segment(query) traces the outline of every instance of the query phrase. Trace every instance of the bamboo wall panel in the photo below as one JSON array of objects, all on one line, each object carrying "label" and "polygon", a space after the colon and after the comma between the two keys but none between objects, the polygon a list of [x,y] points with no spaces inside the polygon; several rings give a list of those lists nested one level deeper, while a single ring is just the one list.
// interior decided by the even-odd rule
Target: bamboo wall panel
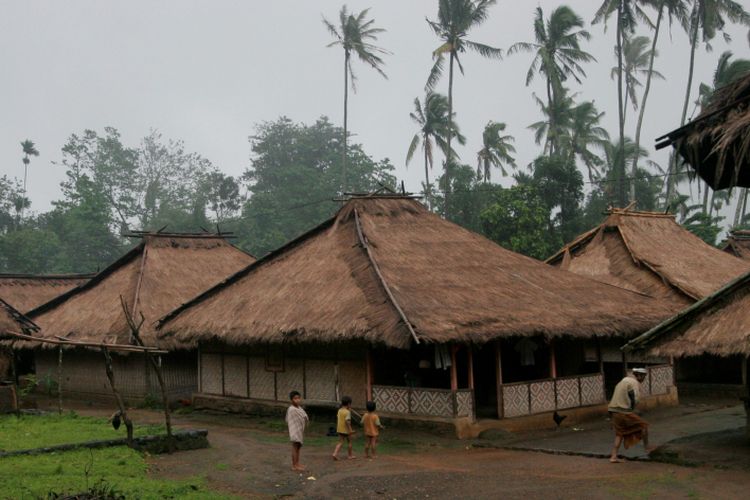
[{"label": "bamboo wall panel", "polygon": [[460,390],[456,392],[456,396],[457,416],[459,417],[474,416],[473,401],[473,395],[471,390]]},{"label": "bamboo wall panel", "polygon": [[568,378],[566,379],[561,379],[556,381],[556,393],[557,409],[566,409],[581,406],[579,387],[579,378]]},{"label": "bamboo wall panel", "polygon": [[248,378],[247,357],[243,355],[236,355],[224,354],[224,394],[231,396],[248,397]]},{"label": "bamboo wall panel", "polygon": [[503,401],[504,417],[514,417],[529,414],[529,384],[517,384],[515,385],[503,385]]},{"label": "bamboo wall panel", "polygon": [[555,394],[554,381],[548,380],[549,381],[534,382],[530,384],[531,398],[531,413],[537,413],[550,411],[554,411],[556,403]]},{"label": "bamboo wall panel", "polygon": [[603,379],[601,374],[596,374],[587,376],[580,377],[581,391],[581,406],[586,406],[604,403],[606,399],[604,392],[604,388]]},{"label": "bamboo wall panel", "polygon": [[305,399],[319,401],[336,401],[335,382],[335,363],[331,360],[313,360],[309,359],[305,361],[305,389],[306,387]]},{"label": "bamboo wall panel", "polygon": [[381,386],[373,386],[373,398],[377,405],[379,411],[386,413],[409,413],[410,406],[409,402],[410,398],[409,388],[403,387]]},{"label": "bamboo wall panel", "polygon": [[422,389],[413,389],[411,396],[411,413],[419,415],[434,416],[453,417],[453,395],[448,391],[433,391]]},{"label": "bamboo wall panel", "polygon": [[274,372],[267,371],[265,367],[265,357],[249,357],[249,382],[250,392],[249,397],[251,398],[272,400],[275,399],[275,381]]},{"label": "bamboo wall panel", "polygon": [[298,358],[286,358],[285,363],[285,370],[281,372],[276,372],[277,395],[277,399],[281,401],[288,401],[289,392],[295,390],[303,394],[304,378],[303,370],[304,366],[303,360]]},{"label": "bamboo wall panel", "polygon": [[202,392],[208,394],[222,394],[222,367],[221,354],[201,353],[201,384]]},{"label": "bamboo wall panel", "polygon": [[352,397],[353,406],[359,408],[364,408],[366,401],[366,369],[364,360],[358,360],[356,361],[341,361],[339,364],[339,383],[341,396],[348,395]]}]

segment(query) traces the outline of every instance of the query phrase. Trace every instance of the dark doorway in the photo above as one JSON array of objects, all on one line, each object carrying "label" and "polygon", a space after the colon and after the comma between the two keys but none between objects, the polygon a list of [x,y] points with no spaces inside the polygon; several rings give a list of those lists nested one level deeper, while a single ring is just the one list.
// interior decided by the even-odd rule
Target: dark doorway
[{"label": "dark doorway", "polygon": [[496,358],[496,347],[494,343],[489,343],[478,348],[474,348],[473,359],[474,385],[475,412],[476,418],[498,418],[497,385]]}]

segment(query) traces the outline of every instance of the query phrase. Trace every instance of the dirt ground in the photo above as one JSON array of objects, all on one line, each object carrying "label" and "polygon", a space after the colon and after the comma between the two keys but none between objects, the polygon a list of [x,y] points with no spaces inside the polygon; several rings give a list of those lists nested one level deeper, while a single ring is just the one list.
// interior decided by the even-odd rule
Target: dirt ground
[{"label": "dirt ground", "polygon": [[[156,477],[179,478],[202,475],[213,489],[246,498],[455,498],[648,498],[744,498],[750,488],[750,471],[709,465],[694,467],[639,461],[612,464],[602,459],[475,447],[471,443],[417,431],[390,429],[384,431],[380,457],[367,461],[362,455],[362,437],[355,444],[356,460],[333,461],[330,455],[336,439],[324,437],[328,422],[313,422],[302,452],[302,461],[309,469],[303,474],[290,471],[289,446],[282,419],[265,419],[195,412],[187,415],[175,415],[176,426],[208,429],[211,448],[150,457],[150,473]],[[135,410],[133,417],[140,422],[159,422],[162,414],[153,410]],[[106,410],[84,408],[77,411],[86,414],[105,414]]]}]

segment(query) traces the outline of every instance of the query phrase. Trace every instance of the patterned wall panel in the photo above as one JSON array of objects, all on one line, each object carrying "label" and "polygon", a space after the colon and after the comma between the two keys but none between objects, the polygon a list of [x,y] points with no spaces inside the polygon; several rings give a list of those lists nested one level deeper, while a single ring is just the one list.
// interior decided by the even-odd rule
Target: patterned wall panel
[{"label": "patterned wall panel", "polygon": [[604,392],[602,375],[600,374],[580,377],[581,391],[581,406],[585,406],[599,404],[606,402]]},{"label": "patterned wall panel", "polygon": [[201,388],[203,393],[210,394],[222,394],[222,370],[221,355],[219,354],[201,353]]},{"label": "patterned wall panel", "polygon": [[640,389],[639,392],[641,397],[643,397],[651,395],[651,388],[650,379],[647,375],[644,380],[640,385]]},{"label": "patterned wall panel", "polygon": [[556,395],[557,409],[566,409],[580,406],[579,382],[579,378],[568,378],[566,379],[560,379],[556,380]]},{"label": "patterned wall panel", "polygon": [[277,393],[277,399],[281,401],[287,401],[290,392],[294,390],[303,393],[303,360],[298,358],[286,358],[285,363],[285,371],[276,373]]},{"label": "patterned wall panel", "polygon": [[275,397],[275,387],[274,372],[266,371],[265,366],[265,357],[249,357],[249,374],[250,398],[273,400]]},{"label": "patterned wall panel", "polygon": [[247,389],[248,385],[247,372],[247,356],[224,354],[224,394],[230,396],[248,397],[248,393]]},{"label": "patterned wall panel", "polygon": [[529,414],[529,386],[526,384],[520,384],[516,385],[503,385],[503,401],[504,417],[514,417]]},{"label": "patterned wall panel", "polygon": [[474,414],[473,403],[473,394],[471,390],[466,391],[460,390],[456,392],[457,412],[457,416],[460,417],[472,416],[472,418]]},{"label": "patterned wall panel", "polygon": [[409,391],[407,388],[384,386],[373,386],[373,398],[377,405],[379,411],[386,413],[409,413]]},{"label": "patterned wall panel", "polygon": [[309,359],[305,361],[305,384],[306,390],[305,399],[319,401],[336,401],[335,384],[335,363],[331,360],[311,360]]},{"label": "patterned wall panel", "polygon": [[453,417],[453,399],[450,391],[432,391],[428,389],[413,389],[411,396],[411,413],[419,415],[449,417]]},{"label": "patterned wall panel", "polygon": [[554,382],[550,380],[546,381],[535,382],[530,384],[531,398],[531,413],[537,413],[555,410],[555,405]]},{"label": "patterned wall panel", "polygon": [[669,387],[672,386],[673,380],[673,367],[669,365],[661,365],[650,369],[650,373],[651,385],[650,389],[652,394],[663,394],[667,393]]},{"label": "patterned wall panel", "polygon": [[350,361],[339,361],[339,386],[341,396],[348,395],[352,398],[354,408],[364,408],[366,401],[366,370],[364,360],[354,360]]}]

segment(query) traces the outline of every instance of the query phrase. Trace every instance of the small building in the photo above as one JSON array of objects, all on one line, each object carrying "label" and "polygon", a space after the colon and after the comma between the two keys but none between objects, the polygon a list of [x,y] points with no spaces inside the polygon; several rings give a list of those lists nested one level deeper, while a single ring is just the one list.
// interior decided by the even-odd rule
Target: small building
[{"label": "small building", "polygon": [[699,358],[708,355],[721,359],[733,365],[739,364],[742,368],[741,373],[742,395],[748,415],[748,438],[750,436],[750,376],[748,365],[750,354],[750,317],[747,312],[750,308],[750,272],[738,278],[647,332],[626,344],[625,349],[631,351],[643,351],[656,356],[670,356],[683,359]]},{"label": "small building", "polygon": [[[32,310],[28,315],[42,328],[40,336],[52,339],[59,337],[80,341],[122,344],[133,343],[121,300],[125,303],[138,323],[142,318],[141,338],[145,344],[166,349],[171,353],[160,358],[171,399],[187,397],[197,388],[196,353],[188,344],[158,341],[155,335],[154,321],[189,299],[254,261],[253,257],[228,243],[223,234],[203,233],[194,234],[147,232],[132,234],[142,241],[115,262],[85,283]],[[71,396],[89,399],[110,398],[111,394],[100,353],[84,349],[65,349],[64,362],[63,392]],[[141,354],[119,354],[113,358],[119,389],[124,398],[134,402],[158,393],[159,388],[147,359]],[[44,343],[33,350],[37,380],[42,382],[57,373],[57,350]]]},{"label": "small building", "polygon": [[710,104],[703,109],[697,118],[685,125],[657,139],[656,149],[672,146],[685,162],[690,165],[697,175],[715,190],[733,187],[750,187],[750,73],[715,91]]},{"label": "small building", "polygon": [[10,347],[13,338],[7,334],[18,334],[31,335],[39,331],[39,327],[0,297],[0,337],[3,341],[0,347],[0,413],[5,413],[16,409],[18,405],[17,396],[15,392],[14,383],[8,380],[10,372],[12,357],[6,354]]},{"label": "small building", "polygon": [[[647,295],[670,310],[673,314],[709,295],[731,280],[750,270],[750,262],[739,259],[708,244],[679,225],[672,214],[642,212],[625,209],[612,209],[602,224],[581,235],[547,260],[547,263],[564,270]],[[715,391],[718,383],[730,389],[740,382],[740,365],[708,356],[701,358],[681,360],[677,365],[675,376],[681,393],[702,390]],[[613,360],[621,358],[620,346],[610,345],[604,354],[606,359]],[[645,362],[662,363],[665,359],[640,359]]]},{"label": "small building", "polygon": [[[434,214],[409,196],[373,196],[352,197],[333,217],[173,311],[160,321],[159,338],[168,343],[199,344],[199,385],[193,401],[199,406],[246,411],[259,405],[284,405],[291,390],[300,390],[308,404],[333,405],[343,395],[352,396],[355,407],[362,408],[367,400],[374,400],[383,414],[408,418],[455,421],[464,417],[498,419],[585,407],[602,409],[605,401],[600,343],[617,337],[620,343],[666,318],[670,311],[643,295],[552,268],[539,261],[515,253]],[[655,390],[667,392],[672,376],[662,371],[655,375]]]},{"label": "small building", "polygon": [[720,246],[722,250],[736,257],[746,260],[750,260],[750,231],[746,230],[732,230],[725,241]]},{"label": "small building", "polygon": [[46,275],[24,274],[0,274],[0,296],[18,310],[27,313],[76,287],[85,283],[95,275],[93,274],[52,274]]}]

